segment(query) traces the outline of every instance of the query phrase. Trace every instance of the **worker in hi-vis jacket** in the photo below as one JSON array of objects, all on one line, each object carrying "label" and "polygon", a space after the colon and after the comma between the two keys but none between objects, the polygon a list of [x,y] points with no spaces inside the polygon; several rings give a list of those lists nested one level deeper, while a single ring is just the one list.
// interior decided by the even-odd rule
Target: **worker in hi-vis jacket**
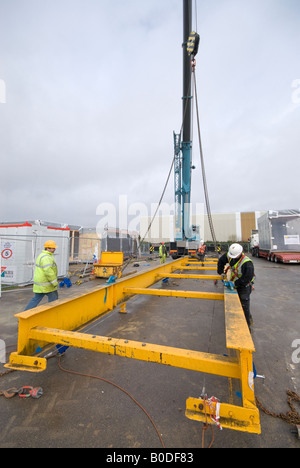
[{"label": "worker in hi-vis jacket", "polygon": [[159,248],[159,252],[160,262],[162,264],[166,262],[167,250],[164,242],[162,242]]},{"label": "worker in hi-vis jacket", "polygon": [[57,266],[54,257],[54,253],[57,247],[54,241],[48,240],[44,245],[44,249],[38,257],[36,261],[34,276],[34,280],[33,291],[35,294],[26,307],[25,310],[36,308],[46,294],[48,298],[48,302],[52,302],[58,299],[58,289]]},{"label": "worker in hi-vis jacket", "polygon": [[200,261],[204,266],[204,261],[207,247],[205,245],[203,240],[201,240],[197,253],[197,255]]},{"label": "worker in hi-vis jacket", "polygon": [[[255,276],[253,261],[243,253],[243,247],[239,244],[232,244],[229,249],[228,253],[226,253],[219,258],[217,270],[219,275],[223,275],[225,281],[229,280],[234,286],[238,293],[245,316],[249,328],[254,323],[250,312],[250,296],[253,289],[253,284]],[[228,272],[230,273],[230,278],[226,277]],[[229,267],[225,268],[228,263]]]}]

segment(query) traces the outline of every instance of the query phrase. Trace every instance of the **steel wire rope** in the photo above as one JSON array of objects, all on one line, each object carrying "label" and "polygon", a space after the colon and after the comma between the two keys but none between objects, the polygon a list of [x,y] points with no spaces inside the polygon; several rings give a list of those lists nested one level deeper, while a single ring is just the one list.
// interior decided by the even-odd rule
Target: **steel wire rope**
[{"label": "steel wire rope", "polygon": [[217,242],[213,223],[209,199],[207,182],[205,166],[204,159],[202,143],[200,124],[199,113],[198,99],[197,90],[196,78],[195,69],[195,62],[193,59],[192,64],[192,73],[194,85],[195,100],[196,110],[197,121],[198,133],[199,144],[200,154],[200,158],[202,171],[202,175],[205,199],[208,218],[211,233],[213,241],[215,245],[215,250],[217,250]]},{"label": "steel wire rope", "polygon": [[[153,223],[161,204],[165,194],[170,179],[174,164],[176,155],[176,151],[174,151],[174,156],[173,156],[171,165],[165,185],[156,210],[149,224],[146,232],[144,236],[141,241],[140,239],[138,242],[138,246],[137,246],[133,255],[136,255],[141,245],[144,241],[151,228]],[[184,124],[187,112],[188,102],[189,97],[191,92],[191,83],[188,94],[186,98],[186,102],[184,110],[182,122],[180,131],[179,135],[182,135],[183,129]],[[131,259],[129,259],[125,264],[122,270],[122,272],[125,270],[131,261]]]},{"label": "steel wire rope", "polygon": [[[209,199],[204,159],[202,143],[200,124],[199,111],[197,89],[195,69],[195,60],[194,56],[191,63],[192,67],[192,74],[194,86],[195,105],[196,109],[197,124],[201,164],[203,184],[206,207],[210,229],[216,252],[217,250],[217,242],[213,223]],[[205,433],[208,429],[208,426],[210,426],[212,433],[212,439],[209,448],[213,446],[215,436],[213,428],[211,424],[208,425],[206,410],[206,404],[205,409],[206,421],[202,428],[202,448],[204,448],[204,439]],[[210,328],[210,333],[208,345],[208,353],[209,351],[211,342],[212,334],[212,329],[215,311],[215,303],[214,305],[212,317]],[[205,385],[206,381],[204,376],[202,395],[202,397],[206,398],[205,391]]]},{"label": "steel wire rope", "polygon": [[[204,191],[205,197],[208,217],[211,234],[215,245],[215,250],[217,250],[217,242],[214,229],[209,200],[208,193],[207,183],[205,169],[203,152],[201,135],[199,114],[198,101],[195,69],[196,63],[194,54],[192,57],[191,65],[192,67],[192,75],[194,83],[194,89],[196,106],[197,120],[198,131],[200,154]],[[195,0],[195,30],[198,35],[198,17],[197,0]],[[199,40],[200,42],[200,35]]]},{"label": "steel wire rope", "polygon": [[[156,210],[154,216],[153,216],[146,232],[143,238],[143,239],[138,241],[138,245],[135,250],[133,254],[133,256],[137,255],[138,252],[141,245],[144,241],[147,235],[150,230],[158,211],[163,199],[166,190],[168,185],[169,181],[173,168],[175,159],[175,155],[174,155],[169,173],[160,199]],[[122,274],[124,271],[130,263],[131,261],[131,257],[125,264],[122,269]]]},{"label": "steel wire rope", "polygon": [[195,0],[195,31],[198,32],[198,11],[197,4],[197,0]]},{"label": "steel wire rope", "polygon": [[[175,160],[176,152],[174,152],[174,155],[172,161],[171,167],[161,196],[156,210],[145,234],[141,242],[142,243],[146,237],[146,236],[151,228],[151,227],[156,216],[159,208],[161,204],[167,188],[173,168]],[[179,135],[182,135],[183,129],[184,124],[187,112],[188,103],[189,97],[191,90],[191,84],[190,86],[188,94],[186,98],[186,102],[183,116],[182,123]]]}]

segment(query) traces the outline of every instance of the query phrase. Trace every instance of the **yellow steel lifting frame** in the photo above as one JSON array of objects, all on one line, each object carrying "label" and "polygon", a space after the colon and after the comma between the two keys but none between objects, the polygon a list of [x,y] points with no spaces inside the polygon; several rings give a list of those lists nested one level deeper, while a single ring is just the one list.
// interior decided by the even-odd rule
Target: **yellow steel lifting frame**
[{"label": "yellow steel lifting frame", "polygon": [[[219,409],[220,423],[223,427],[257,434],[261,433],[259,414],[255,401],[253,377],[253,359],[252,355],[255,350],[238,296],[235,292],[214,293],[193,291],[184,291],[149,288],[163,278],[186,278],[214,280],[221,277],[217,275],[197,275],[174,273],[182,270],[205,269],[216,269],[216,263],[212,261],[198,264],[185,258],[177,260],[135,275],[119,280],[115,283],[95,289],[83,295],[66,300],[60,300],[48,305],[38,307],[15,315],[19,319],[18,352],[10,354],[8,368],[36,372],[45,371],[48,360],[39,356],[38,349],[42,349],[51,343],[91,350],[111,355],[116,355],[225,377],[240,380],[243,406],[221,403]],[[229,357],[182,349],[109,337],[90,335],[78,331],[88,323],[112,311],[117,305],[121,305],[121,312],[126,314],[126,301],[135,294],[141,294],[224,301],[226,333],[226,346],[235,356]],[[188,398],[186,405],[186,417],[215,425],[215,418],[212,414],[217,408],[203,398]],[[209,262],[214,267],[208,267]]]}]

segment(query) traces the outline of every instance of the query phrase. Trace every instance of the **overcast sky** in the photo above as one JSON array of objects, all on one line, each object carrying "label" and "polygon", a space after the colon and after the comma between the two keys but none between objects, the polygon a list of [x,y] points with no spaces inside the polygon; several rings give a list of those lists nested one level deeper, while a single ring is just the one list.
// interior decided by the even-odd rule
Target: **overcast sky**
[{"label": "overcast sky", "polygon": [[[118,205],[119,195],[127,195],[129,207],[135,203],[158,203],[173,159],[173,131],[180,132],[182,114],[182,0],[0,0],[0,222],[38,219],[62,223],[95,226],[99,220],[96,209],[106,203]],[[245,211],[272,209],[300,208],[300,0],[194,0],[194,27],[201,36],[196,72],[204,156],[212,212]],[[195,204],[204,202],[197,135],[194,131],[192,200]],[[173,175],[163,201],[173,203]]]}]

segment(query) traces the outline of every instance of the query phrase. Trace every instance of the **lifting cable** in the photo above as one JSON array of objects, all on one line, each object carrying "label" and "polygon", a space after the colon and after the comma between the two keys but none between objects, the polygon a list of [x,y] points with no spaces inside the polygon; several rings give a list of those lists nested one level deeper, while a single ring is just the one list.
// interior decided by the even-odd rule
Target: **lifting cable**
[{"label": "lifting cable", "polygon": [[200,124],[199,114],[198,99],[197,93],[196,76],[195,71],[196,65],[196,61],[194,57],[191,62],[192,68],[192,75],[194,84],[194,88],[196,108],[197,123],[200,153],[200,156],[202,172],[203,183],[205,199],[208,218],[211,235],[215,246],[215,251],[217,251],[217,242],[213,222],[210,205],[208,191],[205,167],[201,135]]},{"label": "lifting cable", "polygon": [[[217,242],[213,222],[209,200],[207,183],[204,160],[201,136],[199,114],[197,91],[196,80],[195,72],[196,62],[194,55],[192,55],[192,62],[191,60],[193,83],[194,81],[194,87],[196,106],[197,122],[201,165],[205,199],[208,218],[210,230],[213,241],[215,247],[215,251],[217,251]],[[137,246],[133,255],[136,255],[141,245],[144,241],[152,226],[164,197],[171,176],[175,161],[176,155],[176,149],[175,147],[170,170],[161,196],[158,205],[145,233],[143,239],[139,240]],[[186,99],[186,103],[183,115],[182,123],[180,131],[180,135],[182,136],[183,129],[187,111],[188,103],[188,99]],[[122,271],[124,271],[130,263],[131,259],[130,258],[124,266]],[[192,82],[189,88],[188,96],[192,95],[191,94]]]},{"label": "lifting cable", "polygon": [[156,210],[149,224],[146,232],[142,240],[138,240],[137,246],[136,246],[135,250],[132,255],[124,265],[122,269],[122,273],[123,273],[130,263],[132,259],[132,257],[137,256],[138,253],[141,245],[144,241],[147,235],[150,230],[156,216],[161,204],[163,199],[170,179],[174,164],[175,158],[175,153],[173,158],[171,166],[165,185],[161,196]]},{"label": "lifting cable", "polygon": [[[166,182],[161,196],[156,210],[150,222],[147,230],[143,238],[140,242],[140,244],[143,243],[147,235],[150,230],[156,216],[161,204],[165,194],[165,192],[169,183],[170,178],[173,168],[175,160],[176,154],[176,149],[174,149],[174,155],[173,157],[171,166]],[[186,103],[183,116],[181,128],[179,134],[182,135],[185,120],[187,111],[188,103],[188,99],[186,99]],[[188,95],[190,95],[191,87],[191,85],[189,91]]]},{"label": "lifting cable", "polygon": [[[199,111],[197,89],[195,69],[196,65],[196,61],[194,56],[191,63],[192,69],[192,75],[193,79],[196,108],[197,123],[199,143],[200,153],[200,159],[201,163],[204,193],[209,224],[211,234],[215,247],[215,251],[217,251],[217,241],[215,233],[209,199],[207,181],[204,160],[203,150],[202,143],[200,126]],[[171,167],[160,199],[156,210],[150,222],[147,230],[143,238],[139,243],[139,245],[143,243],[147,235],[150,230],[156,216],[165,194],[166,189],[168,185],[175,161],[176,151],[172,160]],[[188,100],[186,100],[186,104],[182,123],[180,132],[180,136],[182,134],[187,108]],[[191,87],[188,94],[190,95]]]},{"label": "lifting cable", "polygon": [[[159,201],[155,212],[148,226],[147,230],[144,235],[143,239],[139,240],[137,246],[132,256],[137,255],[140,246],[144,241],[151,228],[163,200],[167,187],[169,183],[170,179],[173,169],[176,156],[176,149],[174,149],[174,156],[173,156],[171,165],[167,178],[166,182]],[[185,120],[187,111],[188,104],[188,100],[187,98],[184,111],[181,128],[180,131],[180,135],[182,135]],[[127,267],[131,261],[131,257],[124,265],[122,271],[123,272]],[[191,85],[189,91],[188,95],[190,95],[191,89]]]}]

